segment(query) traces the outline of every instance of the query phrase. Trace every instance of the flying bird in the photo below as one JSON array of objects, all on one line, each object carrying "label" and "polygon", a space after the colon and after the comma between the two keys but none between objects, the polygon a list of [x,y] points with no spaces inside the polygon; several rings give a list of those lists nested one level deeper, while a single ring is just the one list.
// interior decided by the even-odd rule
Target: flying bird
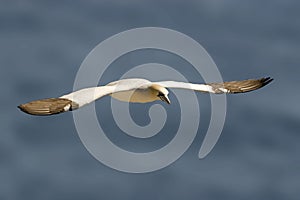
[{"label": "flying bird", "polygon": [[50,98],[32,101],[18,106],[23,112],[33,115],[52,115],[74,110],[95,101],[104,96],[109,95],[114,98],[121,101],[137,103],[143,103],[152,102],[157,100],[161,100],[169,104],[172,103],[171,102],[168,96],[169,92],[167,88],[175,88],[192,90],[201,92],[205,92],[217,94],[226,93],[243,93],[252,91],[260,88],[270,83],[273,79],[269,77],[264,78],[244,80],[240,81],[233,81],[221,83],[196,84],[190,83],[171,81],[152,82],[148,80],[139,78],[123,79],[112,82],[104,86],[92,87],[79,90],[62,96],[57,98]]}]

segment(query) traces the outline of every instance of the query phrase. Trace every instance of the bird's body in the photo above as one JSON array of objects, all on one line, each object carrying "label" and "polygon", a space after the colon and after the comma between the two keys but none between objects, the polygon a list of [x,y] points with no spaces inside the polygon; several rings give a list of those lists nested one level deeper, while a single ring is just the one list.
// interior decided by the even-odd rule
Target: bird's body
[{"label": "bird's body", "polygon": [[145,79],[141,79],[135,78],[133,79],[124,79],[117,81],[112,82],[106,85],[109,86],[114,86],[119,88],[123,87],[127,88],[128,87],[133,87],[137,89],[134,89],[117,92],[111,93],[110,96],[118,100],[126,102],[139,103],[144,103],[151,102],[157,100],[157,96],[155,94],[156,91],[152,89],[151,84],[153,83]]},{"label": "bird's body", "polygon": [[92,87],[79,90],[62,96],[57,98],[43,99],[34,101],[18,106],[21,110],[29,114],[36,115],[51,115],[74,110],[92,102],[104,96],[109,95],[118,100],[127,102],[138,103],[145,103],[160,100],[170,103],[168,96],[169,91],[166,88],[174,88],[194,90],[196,91],[213,93],[217,94],[224,93],[243,93],[258,89],[270,83],[273,79],[267,77],[267,78],[243,80],[244,81],[235,81],[220,83],[198,84],[170,81],[152,82],[148,80],[138,78],[128,79],[124,79],[112,82],[104,86]]},{"label": "bird's body", "polygon": [[147,88],[148,89],[140,89],[118,92],[110,94],[110,96],[120,101],[136,103],[144,103],[151,102],[157,100],[157,97],[152,93],[156,91],[154,91]]}]

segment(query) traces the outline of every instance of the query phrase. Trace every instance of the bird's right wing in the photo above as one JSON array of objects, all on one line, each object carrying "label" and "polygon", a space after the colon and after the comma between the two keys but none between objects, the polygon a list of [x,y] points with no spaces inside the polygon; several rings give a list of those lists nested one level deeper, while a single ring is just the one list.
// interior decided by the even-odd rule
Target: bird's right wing
[{"label": "bird's right wing", "polygon": [[57,98],[51,98],[32,101],[28,103],[22,104],[18,106],[23,112],[33,115],[50,115],[57,114],[68,111],[77,109],[98,99],[104,96],[117,92],[125,91],[134,90],[145,84],[142,83],[134,84],[124,81],[123,80],[122,84],[118,84],[118,82],[104,86],[85,88],[62,96]]},{"label": "bird's right wing", "polygon": [[22,111],[28,114],[35,115],[52,115],[57,114],[68,111],[77,109],[102,97],[111,93],[115,90],[115,86],[102,86],[98,87],[94,87],[82,89],[62,96],[57,98],[50,98],[37,100],[22,104],[18,106]]},{"label": "bird's right wing", "polygon": [[101,86],[97,87],[93,87],[81,89],[66,95],[64,95],[58,98],[62,98],[70,100],[75,103],[78,104],[78,108],[79,108],[96,100],[104,96],[108,95],[112,93],[116,90],[116,87],[114,86]]},{"label": "bird's right wing", "polygon": [[65,98],[77,103],[79,106],[77,107],[81,107],[94,101],[104,96],[109,95],[113,93],[127,91],[134,90],[140,88],[145,88],[150,85],[152,83],[144,79],[123,79],[121,80],[112,82],[104,86],[94,87],[82,89],[66,95],[59,97],[61,98]]},{"label": "bird's right wing", "polygon": [[188,89],[202,92],[206,92],[218,94],[225,93],[243,93],[258,89],[266,85],[272,81],[273,79],[269,77],[265,78],[257,79],[253,79],[238,81],[233,81],[221,83],[196,84],[190,83],[181,82],[169,81],[155,82],[155,84],[157,84],[167,88],[173,88]]}]

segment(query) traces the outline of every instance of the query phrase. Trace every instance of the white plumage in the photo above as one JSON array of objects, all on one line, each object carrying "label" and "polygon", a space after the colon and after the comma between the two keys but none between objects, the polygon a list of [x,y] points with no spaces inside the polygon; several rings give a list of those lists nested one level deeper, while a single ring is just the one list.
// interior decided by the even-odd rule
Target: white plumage
[{"label": "white plumage", "polygon": [[170,81],[152,82],[148,80],[139,78],[129,79],[124,79],[112,82],[104,86],[94,87],[82,89],[62,96],[57,98],[51,98],[34,101],[18,106],[21,110],[29,114],[36,115],[51,115],[73,110],[77,109],[98,99],[104,96],[109,95],[118,100],[135,103],[145,103],[160,100],[164,101],[170,104],[170,101],[168,97],[169,92],[167,88],[187,89],[202,92],[206,92],[218,94],[223,93],[242,93],[251,91],[262,87],[274,80],[268,77],[266,78],[245,80],[241,81],[235,81],[220,83],[198,84]]}]

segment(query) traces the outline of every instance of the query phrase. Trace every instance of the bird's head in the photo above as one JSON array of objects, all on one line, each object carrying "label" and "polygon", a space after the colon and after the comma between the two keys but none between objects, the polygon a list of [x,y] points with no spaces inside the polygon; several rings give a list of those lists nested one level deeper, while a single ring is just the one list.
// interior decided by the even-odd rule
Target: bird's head
[{"label": "bird's head", "polygon": [[161,85],[154,84],[150,87],[153,89],[154,95],[158,98],[156,99],[161,100],[169,104],[171,103],[168,97],[169,92],[166,88],[161,86]]}]

